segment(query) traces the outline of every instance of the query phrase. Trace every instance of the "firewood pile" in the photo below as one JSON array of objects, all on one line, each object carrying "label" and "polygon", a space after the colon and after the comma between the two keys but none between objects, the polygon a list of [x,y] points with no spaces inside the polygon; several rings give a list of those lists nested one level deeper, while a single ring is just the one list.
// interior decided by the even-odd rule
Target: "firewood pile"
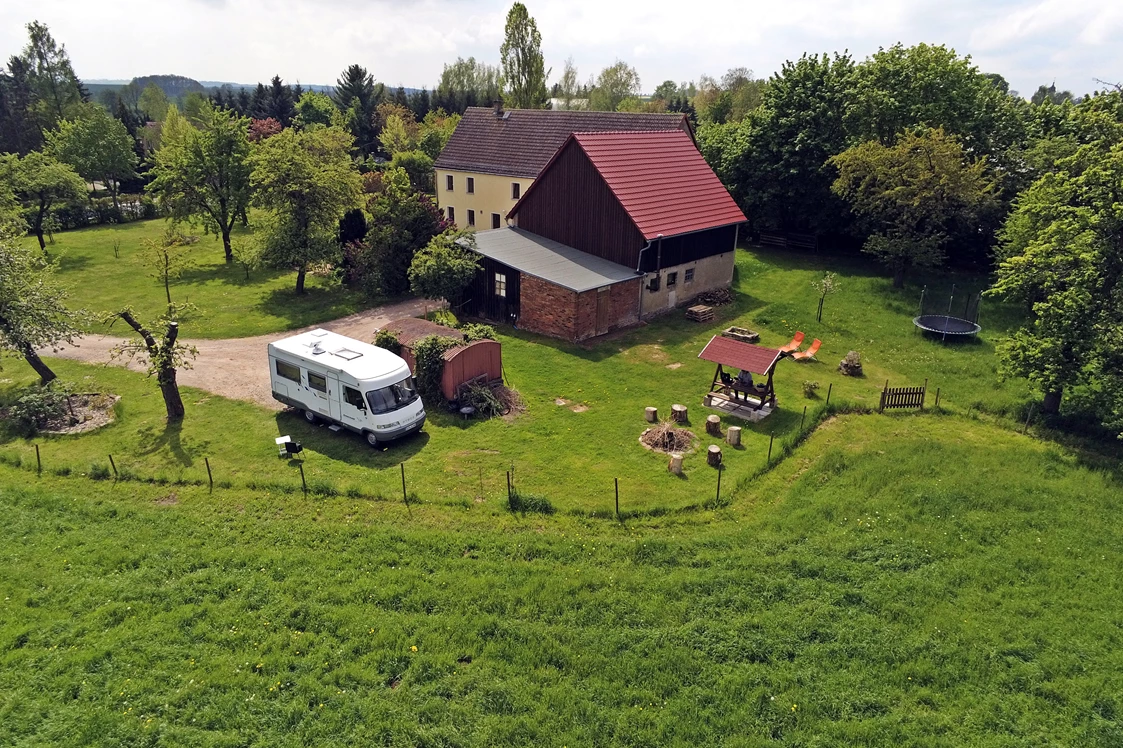
[{"label": "firewood pile", "polygon": [[695,440],[695,435],[689,430],[677,427],[673,422],[666,421],[646,430],[641,437],[641,442],[646,446],[656,451],[671,453],[682,453],[690,450]]},{"label": "firewood pile", "polygon": [[719,306],[728,304],[733,302],[734,298],[733,293],[730,289],[722,288],[718,288],[700,294],[692,300],[692,304],[699,304],[711,306]]}]

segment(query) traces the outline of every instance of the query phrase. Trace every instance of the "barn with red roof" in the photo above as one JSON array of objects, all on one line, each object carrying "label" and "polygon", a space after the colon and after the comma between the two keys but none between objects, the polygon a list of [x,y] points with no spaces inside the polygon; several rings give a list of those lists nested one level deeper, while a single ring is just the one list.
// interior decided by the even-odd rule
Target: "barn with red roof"
[{"label": "barn with red roof", "polygon": [[578,132],[569,136],[507,215],[508,227],[475,233],[476,249],[483,257],[483,269],[469,293],[468,312],[538,332],[575,341],[601,335],[670,309],[704,292],[731,285],[739,226],[747,219],[697,149],[689,133],[677,130],[657,132]]}]

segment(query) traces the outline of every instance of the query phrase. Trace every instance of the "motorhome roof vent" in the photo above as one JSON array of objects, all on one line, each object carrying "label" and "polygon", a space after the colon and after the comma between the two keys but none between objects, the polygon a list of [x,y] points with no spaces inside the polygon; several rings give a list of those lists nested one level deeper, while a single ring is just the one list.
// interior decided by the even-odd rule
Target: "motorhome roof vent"
[{"label": "motorhome roof vent", "polygon": [[317,329],[310,332],[309,334],[313,337],[321,338],[326,336],[328,333],[328,331],[321,329]]},{"label": "motorhome roof vent", "polygon": [[362,356],[362,354],[358,352],[346,348],[342,348],[334,351],[334,355],[338,356],[348,361],[354,360]]}]

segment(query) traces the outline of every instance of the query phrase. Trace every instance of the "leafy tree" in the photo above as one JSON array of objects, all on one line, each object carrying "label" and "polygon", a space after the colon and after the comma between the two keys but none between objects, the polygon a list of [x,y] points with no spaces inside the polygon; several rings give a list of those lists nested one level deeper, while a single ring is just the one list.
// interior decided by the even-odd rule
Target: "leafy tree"
[{"label": "leafy tree", "polygon": [[614,64],[602,70],[597,78],[589,100],[589,108],[596,111],[616,111],[622,101],[630,97],[639,96],[640,92],[640,79],[636,70],[622,61],[617,60]]},{"label": "leafy tree", "polygon": [[170,103],[169,99],[163,90],[154,83],[149,83],[140,94],[138,105],[141,111],[152,121],[160,122],[165,119]]},{"label": "leafy tree", "polygon": [[79,175],[69,166],[41,152],[32,152],[21,158],[14,154],[0,156],[0,184],[6,184],[25,207],[31,229],[38,241],[41,249],[45,251],[46,243],[44,238],[46,220],[52,206],[59,202],[83,200],[87,194],[86,186]]},{"label": "leafy tree", "polygon": [[465,289],[469,286],[481,268],[478,254],[474,252],[475,238],[471,232],[449,229],[436,236],[424,247],[415,254],[408,271],[411,291],[416,295],[433,300],[447,300],[454,310],[460,305]]},{"label": "leafy tree", "polygon": [[419,150],[396,152],[391,160],[391,166],[401,168],[408,174],[412,188],[419,192],[433,192],[433,166],[434,160],[424,152]]},{"label": "leafy tree", "polygon": [[227,264],[233,261],[231,233],[238,218],[246,215],[251,195],[249,120],[228,110],[210,108],[205,126],[201,130],[187,125],[165,135],[163,147],[154,154],[153,179],[148,188],[175,220],[201,219],[205,230],[221,238]]},{"label": "leafy tree", "polygon": [[189,254],[190,241],[175,225],[166,228],[162,236],[157,239],[144,239],[138,259],[152,277],[159,281],[164,286],[169,312],[175,310],[170,293],[170,285],[181,277],[184,272],[192,266]]},{"label": "leafy tree", "polygon": [[339,250],[336,235],[340,218],[358,203],[361,181],[350,156],[354,141],[352,136],[337,126],[310,130],[287,129],[257,145],[250,156],[255,203],[265,211],[258,229],[262,237],[263,261],[271,266],[292,269],[297,272],[296,292],[303,295],[306,272],[310,264],[336,260]]},{"label": "leafy tree", "polygon": [[678,88],[678,84],[672,80],[666,80],[656,87],[653,94],[654,98],[661,99],[665,101],[669,101],[677,96]]},{"label": "leafy tree", "polygon": [[74,112],[83,102],[81,84],[74,71],[65,46],[57,44],[46,25],[34,20],[26,26],[30,40],[22,55],[27,68],[31,85],[36,93],[37,109],[41,129],[51,129],[62,119],[73,116]]},{"label": "leafy tree", "polygon": [[894,287],[902,287],[907,269],[913,266],[938,266],[944,261],[943,246],[958,226],[972,225],[991,205],[995,197],[995,183],[988,173],[986,158],[970,158],[956,138],[938,129],[920,132],[908,131],[892,147],[870,140],[829,159],[840,175],[833,185],[834,191],[850,203],[854,211],[866,221],[873,232],[863,249],[881,259],[894,273]]},{"label": "leafy tree", "polygon": [[403,114],[397,112],[387,115],[383,122],[379,136],[379,141],[383,149],[387,154],[392,155],[400,152],[416,150],[419,144],[420,131],[418,125],[412,118],[412,113],[407,112]]},{"label": "leafy tree", "polygon": [[212,106],[208,98],[201,93],[192,91],[188,93],[183,100],[183,115],[189,123],[197,127],[205,127],[210,118]]},{"label": "leafy tree", "polygon": [[80,333],[79,327],[85,316],[84,312],[68,310],[65,306],[67,292],[54,281],[55,266],[39,253],[19,241],[14,233],[2,233],[0,237],[0,351],[10,351],[24,358],[45,384],[55,379],[56,375],[39,357],[37,350],[48,347],[54,349],[65,343],[72,343]]},{"label": "leafy tree", "polygon": [[116,206],[120,180],[133,178],[138,161],[133,145],[133,141],[123,124],[99,106],[88,104],[81,107],[77,117],[72,120],[60,120],[57,130],[47,133],[48,150],[61,161],[70,165],[87,181],[101,180],[109,190]]},{"label": "leafy tree", "polygon": [[248,136],[250,141],[256,143],[267,139],[281,132],[282,128],[281,123],[271,117],[264,119],[252,119],[250,123]]},{"label": "leafy tree", "polygon": [[448,142],[460,121],[462,116],[455,114],[448,115],[443,109],[438,109],[427,112],[420,126],[419,141],[419,149],[435,160]]},{"label": "leafy tree", "polygon": [[296,105],[296,114],[293,121],[294,126],[305,129],[318,126],[329,126],[336,123],[336,119],[340,117],[339,113],[330,97],[324,94],[313,91],[308,91],[301,96]]},{"label": "leafy tree", "polygon": [[361,287],[370,295],[401,295],[409,290],[408,270],[416,252],[450,225],[430,199],[413,189],[407,173],[403,169],[391,167],[382,174],[380,190],[369,203],[370,221],[365,243],[351,248],[348,256],[350,281]]},{"label": "leafy tree", "polygon": [[[197,349],[178,341],[179,323],[176,318],[181,308],[171,307],[168,313],[158,318],[153,325],[145,325],[137,320],[131,308],[127,307],[109,316],[106,320],[110,325],[118,319],[124,320],[138,335],[141,341],[130,341],[117,346],[113,352],[114,357],[126,356],[132,358],[140,354],[149,376],[156,376],[165,404],[168,423],[176,423],[184,419],[185,409],[178,387],[177,372],[178,368],[190,368],[192,359],[197,355]],[[149,329],[151,327],[164,327],[163,337],[158,339]]]},{"label": "leafy tree", "polygon": [[524,109],[541,109],[547,104],[546,81],[549,73],[544,66],[544,60],[541,50],[541,35],[535,21],[529,14],[525,5],[520,2],[515,2],[508,13],[505,28],[505,38],[500,50],[500,54],[505,86],[504,101],[510,107]]},{"label": "leafy tree", "polygon": [[365,157],[374,153],[378,149],[377,131],[374,125],[374,117],[376,108],[384,96],[384,84],[376,84],[372,75],[362,66],[355,64],[345,69],[337,81],[333,95],[336,106],[344,116],[346,129],[352,134],[360,154]]},{"label": "leafy tree", "polygon": [[1035,91],[1030,100],[1031,104],[1038,106],[1046,102],[1057,105],[1069,101],[1075,103],[1079,103],[1080,99],[1074,96],[1071,91],[1064,90],[1058,91],[1054,83],[1048,86],[1042,85]]},{"label": "leafy tree", "polygon": [[1002,231],[996,282],[989,293],[1023,303],[1030,312],[1024,326],[998,348],[1003,371],[1028,378],[1044,392],[1044,412],[1057,414],[1065,391],[1086,384],[1099,391],[1106,402],[1099,415],[1107,427],[1123,431],[1123,212],[1123,143],[1105,141],[1083,146],[1054,173],[1045,174],[1020,196]]},{"label": "leafy tree", "polygon": [[578,71],[575,65],[573,58],[569,57],[565,62],[562,75],[558,85],[558,97],[562,102],[562,108],[565,110],[570,110],[574,108],[580,87],[580,83],[578,77]]},{"label": "leafy tree", "polygon": [[461,114],[470,106],[487,106],[501,99],[502,79],[499,68],[476,61],[474,57],[470,57],[466,60],[459,58],[453,63],[444,66],[440,80],[433,97],[435,105],[449,112]]}]

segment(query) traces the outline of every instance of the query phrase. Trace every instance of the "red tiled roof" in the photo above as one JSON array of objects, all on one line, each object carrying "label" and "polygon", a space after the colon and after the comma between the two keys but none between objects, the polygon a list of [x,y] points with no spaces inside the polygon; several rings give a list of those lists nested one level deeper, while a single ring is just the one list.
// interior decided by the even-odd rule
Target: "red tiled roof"
[{"label": "red tiled roof", "polygon": [[780,350],[751,344],[720,336],[714,336],[698,356],[701,359],[762,375],[768,374],[782,354]]},{"label": "red tiled roof", "polygon": [[[747,219],[698,150],[691,137],[681,131],[660,132],[579,132],[572,136],[585,152],[646,239],[654,239],[660,234],[667,237],[743,222]],[[526,194],[535,189],[533,184]]]},{"label": "red tiled roof", "polygon": [[583,111],[529,110],[505,110],[503,119],[496,116],[493,108],[473,107],[467,109],[450,139],[434,163],[436,168],[534,179],[573,132],[622,131],[678,131],[689,134],[689,124],[684,115],[677,113],[630,113]]}]

